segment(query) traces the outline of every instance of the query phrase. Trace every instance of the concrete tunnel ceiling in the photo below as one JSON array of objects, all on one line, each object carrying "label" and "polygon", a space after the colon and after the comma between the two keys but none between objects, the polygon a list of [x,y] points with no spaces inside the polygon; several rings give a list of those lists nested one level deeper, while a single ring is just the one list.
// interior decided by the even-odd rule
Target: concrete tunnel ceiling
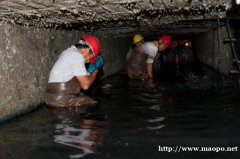
[{"label": "concrete tunnel ceiling", "polygon": [[175,34],[190,34],[202,32],[205,32],[217,26],[217,20],[226,18],[228,11],[232,8],[231,0],[0,0],[0,21],[16,24],[28,27],[32,26],[40,28],[58,28],[83,30],[89,32],[95,32],[93,31],[103,32],[107,31],[117,36],[123,36],[133,34],[136,32],[140,32],[144,34],[156,34],[166,33]]}]

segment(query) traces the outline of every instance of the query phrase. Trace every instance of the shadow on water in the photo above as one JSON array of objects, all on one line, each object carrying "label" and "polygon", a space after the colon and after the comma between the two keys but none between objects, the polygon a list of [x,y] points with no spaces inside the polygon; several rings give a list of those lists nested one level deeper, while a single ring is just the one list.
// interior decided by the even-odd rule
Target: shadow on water
[{"label": "shadow on water", "polygon": [[44,106],[32,113],[3,124],[0,127],[0,147],[1,151],[0,156],[1,159],[26,159],[30,158],[39,159],[41,158],[50,159],[54,158],[59,159],[71,158],[98,159],[131,159],[136,158],[141,159],[166,158],[170,159],[175,158],[181,159],[190,158],[217,158],[239,158],[239,151],[225,152],[167,152],[159,151],[159,146],[165,146],[174,147],[178,146],[233,147],[239,146],[240,140],[240,120],[239,116],[240,112],[239,108],[240,104],[240,92],[237,83],[237,79],[230,77],[224,77],[215,72],[204,67],[193,69],[188,67],[182,69],[178,76],[174,73],[161,74],[156,78],[154,82],[129,80],[124,73],[120,73],[97,84],[93,95],[99,101],[98,105],[91,107],[85,107],[74,109],[49,109]]}]

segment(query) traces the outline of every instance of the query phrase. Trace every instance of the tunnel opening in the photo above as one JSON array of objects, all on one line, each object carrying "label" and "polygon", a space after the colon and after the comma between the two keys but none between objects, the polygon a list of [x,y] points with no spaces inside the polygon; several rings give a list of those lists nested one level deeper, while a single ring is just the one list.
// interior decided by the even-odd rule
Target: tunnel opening
[{"label": "tunnel opening", "polygon": [[[176,63],[180,66],[198,68],[202,66],[212,69],[217,73],[220,79],[225,78],[232,78],[236,80],[239,80],[238,74],[239,70],[236,60],[239,56],[238,49],[238,25],[237,26],[238,20],[234,20],[224,19],[215,19],[211,20],[192,20],[182,21],[178,23],[173,27],[168,25],[160,27],[161,32],[152,32],[146,30],[142,32],[144,36],[146,41],[150,41],[158,39],[159,36],[165,33],[169,33],[173,39],[173,43],[170,48],[169,48],[155,58],[157,59],[154,64],[156,67],[154,68],[162,68],[162,72],[158,69],[155,70],[156,75],[160,75],[162,73],[170,72],[172,71],[178,74],[176,70]],[[178,55],[178,63],[176,60],[176,55]]]}]

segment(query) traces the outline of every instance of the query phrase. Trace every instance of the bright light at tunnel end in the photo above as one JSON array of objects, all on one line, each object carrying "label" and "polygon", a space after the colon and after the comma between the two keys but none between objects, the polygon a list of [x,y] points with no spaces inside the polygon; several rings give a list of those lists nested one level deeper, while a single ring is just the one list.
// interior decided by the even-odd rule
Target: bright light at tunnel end
[{"label": "bright light at tunnel end", "polygon": [[240,4],[240,0],[236,0],[236,4],[239,5]]}]

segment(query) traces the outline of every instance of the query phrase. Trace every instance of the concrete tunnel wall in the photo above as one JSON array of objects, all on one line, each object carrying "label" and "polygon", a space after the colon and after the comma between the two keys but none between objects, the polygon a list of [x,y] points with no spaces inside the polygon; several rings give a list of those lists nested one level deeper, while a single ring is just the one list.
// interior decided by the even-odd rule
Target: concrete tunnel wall
[{"label": "concrete tunnel wall", "polygon": [[[1,99],[0,108],[0,122],[4,121],[32,110],[44,102],[46,85],[47,83],[49,72],[58,55],[65,49],[76,42],[80,35],[85,33],[78,31],[72,31],[51,29],[42,29],[30,27],[28,28],[20,26],[3,23],[0,23],[0,59],[1,63],[0,72],[0,101]],[[90,35],[95,35],[99,37],[101,44],[101,52],[106,62],[104,68],[104,78],[115,73],[125,67],[125,57],[127,53],[131,39],[127,37],[115,38],[107,35],[107,33],[95,33]]]},{"label": "concrete tunnel wall", "polygon": [[[224,74],[229,74],[231,69],[233,69],[232,60],[232,52],[230,43],[223,44],[223,40],[224,38],[228,38],[227,30],[226,26],[224,26],[214,30],[204,33],[196,35],[193,40],[194,46],[194,51],[196,55],[196,57],[200,62],[209,66],[219,71]],[[231,33],[232,35],[233,31],[230,27]]]}]

